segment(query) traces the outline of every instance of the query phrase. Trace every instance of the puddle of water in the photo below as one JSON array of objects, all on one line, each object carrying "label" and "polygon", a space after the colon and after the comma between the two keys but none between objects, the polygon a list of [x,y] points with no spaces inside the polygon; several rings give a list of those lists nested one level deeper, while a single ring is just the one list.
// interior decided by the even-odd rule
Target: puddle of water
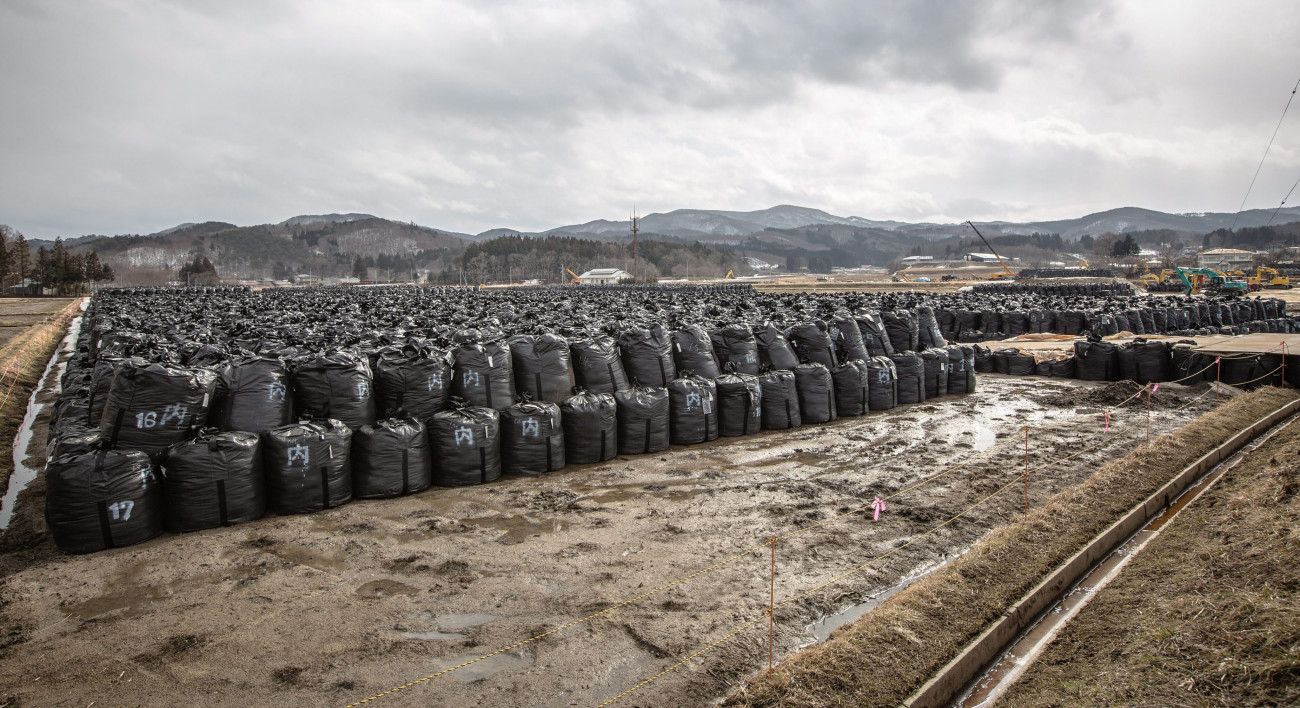
[{"label": "puddle of water", "polygon": [[292,563],[309,567],[325,572],[339,573],[345,569],[345,564],[343,560],[335,557],[326,555],[308,548],[294,544],[282,544],[278,543],[259,549]]},{"label": "puddle of water", "polygon": [[[458,682],[464,684],[482,680],[504,671],[512,671],[528,667],[534,662],[532,656],[525,654],[521,655],[504,653],[467,665],[451,674]],[[479,658],[482,654],[467,654],[462,656],[454,657],[446,660],[448,667],[464,664]]]},{"label": "puddle of water", "polygon": [[897,584],[871,597],[866,601],[849,607],[835,614],[827,616],[821,620],[807,627],[806,631],[812,634],[816,644],[827,640],[835,629],[856,620],[866,613],[875,608],[892,596],[946,564],[946,559],[944,562],[928,566]]},{"label": "puddle of water", "polygon": [[536,520],[520,515],[499,515],[493,516],[461,519],[461,523],[504,532],[502,536],[497,539],[500,543],[515,544],[520,543],[532,535],[543,533],[552,533],[564,530],[565,526],[562,522],[551,520]]},{"label": "puddle of water", "polygon": [[495,616],[484,613],[468,613],[466,614],[459,614],[443,615],[436,618],[434,625],[441,629],[463,629],[478,626],[496,620]]},{"label": "puddle of water", "polygon": [[365,583],[357,588],[354,593],[362,596],[376,598],[400,595],[413,596],[419,594],[419,589],[400,582],[388,579],[377,579]]},{"label": "puddle of water", "polygon": [[36,388],[30,397],[25,415],[21,423],[13,445],[13,471],[10,477],[8,490],[0,501],[0,531],[7,529],[12,517],[18,494],[37,476],[37,470],[27,465],[34,436],[32,427],[37,417],[49,405],[44,403],[38,404],[36,399],[41,392],[41,386],[55,369],[53,390],[56,398],[62,392],[61,381],[69,360],[61,355],[73,352],[79,335],[83,319],[81,316],[74,318],[65,337],[48,362]]},{"label": "puddle of water", "polygon": [[122,610],[121,618],[129,618],[141,615],[146,607],[167,595],[162,589],[151,586],[142,586],[128,585],[111,593],[63,608],[64,613],[86,620],[117,611]]},{"label": "puddle of water", "polygon": [[646,490],[643,485],[636,488],[624,488],[614,489],[591,496],[588,500],[602,504],[609,504],[642,499],[649,497],[654,497],[670,501],[683,501],[691,499],[708,490],[702,489],[678,490]]},{"label": "puddle of water", "polygon": [[400,636],[404,638],[422,640],[458,640],[466,638],[464,634],[435,631],[427,632],[402,632]]}]

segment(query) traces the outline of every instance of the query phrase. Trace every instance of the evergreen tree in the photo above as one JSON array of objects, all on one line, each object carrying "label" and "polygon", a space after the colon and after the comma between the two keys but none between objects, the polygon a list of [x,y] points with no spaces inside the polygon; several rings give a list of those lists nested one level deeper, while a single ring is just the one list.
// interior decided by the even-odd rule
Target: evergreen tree
[{"label": "evergreen tree", "polygon": [[353,264],[353,276],[361,280],[367,280],[368,272],[364,260],[359,253],[355,258]]},{"label": "evergreen tree", "polygon": [[54,286],[54,271],[49,251],[42,245],[37,252],[35,267],[33,274],[33,279],[43,292],[47,290],[52,290]]},{"label": "evergreen tree", "polygon": [[9,231],[7,227],[5,228],[0,228],[0,294],[3,293],[4,285],[13,267],[12,257],[13,255],[9,243]]},{"label": "evergreen tree", "polygon": [[16,272],[20,285],[28,277],[31,266],[31,254],[29,245],[24,235],[19,232],[13,246],[14,255],[12,257],[13,263],[16,267]]}]

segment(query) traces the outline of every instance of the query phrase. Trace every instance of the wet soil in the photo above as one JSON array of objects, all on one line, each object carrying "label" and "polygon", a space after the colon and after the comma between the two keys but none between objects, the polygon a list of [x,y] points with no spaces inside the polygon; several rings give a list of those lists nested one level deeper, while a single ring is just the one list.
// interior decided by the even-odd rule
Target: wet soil
[{"label": "wet soil", "polygon": [[[987,375],[976,392],[788,432],[770,432],[562,470],[540,478],[509,478],[484,486],[430,491],[401,499],[357,502],[310,516],[272,517],[239,526],[164,537],[136,546],[79,557],[57,552],[41,522],[42,477],[20,496],[13,524],[0,540],[0,705],[176,705],[346,705],[514,645],[757,547],[741,558],[615,610],[380,699],[372,705],[517,706],[601,705],[763,613],[769,601],[770,537],[825,522],[777,545],[776,602],[823,584],[939,524],[1024,472],[1023,425],[1066,424],[1031,432],[1028,463],[1038,466],[1093,445],[1102,428],[1101,409],[1078,396],[1107,384]],[[1023,494],[1001,495],[882,562],[780,609],[774,633],[777,659],[814,640],[810,626],[968,548],[976,540],[1022,513]],[[768,662],[767,621],[622,699],[617,705],[670,706],[709,704]],[[1032,475],[1028,498],[1034,507],[1145,440],[1146,410],[1113,411],[1108,443]],[[892,499],[879,523],[866,511],[833,518],[915,484],[1002,442],[999,450]],[[1176,429],[1213,404],[1210,395],[1183,409],[1153,411],[1153,434]],[[1187,402],[1205,389],[1169,385],[1155,394]]]}]

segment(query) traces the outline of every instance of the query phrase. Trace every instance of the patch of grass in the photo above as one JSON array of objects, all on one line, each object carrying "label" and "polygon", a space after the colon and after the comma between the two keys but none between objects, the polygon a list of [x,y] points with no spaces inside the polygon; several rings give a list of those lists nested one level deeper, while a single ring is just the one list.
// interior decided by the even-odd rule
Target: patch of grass
[{"label": "patch of grass", "polygon": [[783,662],[775,671],[756,677],[726,700],[725,706],[898,706],[1019,598],[1097,534],[1203,454],[1296,397],[1296,391],[1266,388],[1237,397],[1180,429],[1105,466],[1080,485],[1060,492],[1044,507],[1030,514],[1028,519],[994,531],[962,557],[897,594],[858,621],[839,630],[831,640],[808,649]]}]

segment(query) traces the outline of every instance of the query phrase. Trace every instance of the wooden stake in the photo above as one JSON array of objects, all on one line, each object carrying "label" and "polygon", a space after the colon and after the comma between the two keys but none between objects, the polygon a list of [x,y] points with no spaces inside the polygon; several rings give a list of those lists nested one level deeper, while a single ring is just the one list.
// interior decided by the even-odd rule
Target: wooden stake
[{"label": "wooden stake", "polygon": [[1151,399],[1153,392],[1150,383],[1147,386],[1148,397],[1147,406],[1147,422],[1146,443],[1149,448],[1150,442],[1151,418]]},{"label": "wooden stake", "polygon": [[770,538],[771,552],[770,597],[769,604],[769,672],[773,670],[774,662],[774,589],[775,567],[775,550],[777,541],[777,537],[774,536]]},{"label": "wooden stake", "polygon": [[1029,428],[1025,427],[1025,456],[1024,479],[1024,514],[1025,520],[1027,520],[1028,510],[1028,494],[1029,472],[1029,455],[1028,451],[1029,441]]}]

